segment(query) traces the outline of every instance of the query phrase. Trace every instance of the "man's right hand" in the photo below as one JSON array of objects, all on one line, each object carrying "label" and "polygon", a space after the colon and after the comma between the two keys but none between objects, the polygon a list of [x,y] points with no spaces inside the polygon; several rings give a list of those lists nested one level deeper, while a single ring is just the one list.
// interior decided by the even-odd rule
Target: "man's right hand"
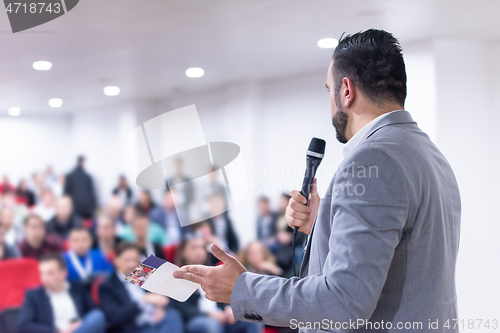
[{"label": "man's right hand", "polygon": [[300,191],[295,190],[290,193],[291,198],[286,209],[285,218],[288,224],[292,228],[299,226],[298,232],[299,231],[309,235],[319,209],[320,198],[317,192],[316,178],[315,178],[312,186],[310,195],[306,205],[306,200],[304,196],[300,194]]}]

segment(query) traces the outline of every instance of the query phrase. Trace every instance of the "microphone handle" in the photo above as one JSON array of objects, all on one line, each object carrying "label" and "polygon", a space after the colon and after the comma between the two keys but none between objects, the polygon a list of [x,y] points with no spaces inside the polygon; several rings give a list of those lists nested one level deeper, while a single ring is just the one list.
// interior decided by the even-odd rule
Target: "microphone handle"
[{"label": "microphone handle", "polygon": [[[311,168],[306,168],[304,179],[302,184],[302,188],[300,192],[300,194],[306,198],[306,202],[305,205],[307,205],[311,187],[315,176],[317,166],[321,160],[317,161],[313,160],[309,161],[309,157],[307,157],[308,161],[308,162],[313,162],[309,164],[311,164]],[[295,226],[293,232],[293,236],[295,236],[298,231],[299,227]]]}]

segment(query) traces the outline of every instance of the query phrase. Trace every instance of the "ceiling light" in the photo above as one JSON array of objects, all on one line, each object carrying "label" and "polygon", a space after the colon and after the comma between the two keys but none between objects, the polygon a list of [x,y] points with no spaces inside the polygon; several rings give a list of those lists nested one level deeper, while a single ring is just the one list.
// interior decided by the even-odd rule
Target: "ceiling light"
[{"label": "ceiling light", "polygon": [[63,100],[59,98],[53,98],[48,101],[48,105],[53,108],[58,108],[62,106],[63,104]]},{"label": "ceiling light", "polygon": [[324,39],[321,39],[317,42],[317,46],[321,48],[335,48],[338,44],[338,40],[333,38],[322,38]]},{"label": "ceiling light", "polygon": [[185,72],[186,76],[192,78],[198,78],[203,76],[204,75],[204,71],[202,68],[196,67],[191,67],[193,68],[188,68]]},{"label": "ceiling light", "polygon": [[116,86],[108,86],[104,88],[104,94],[107,96],[116,96],[120,94],[120,88]]},{"label": "ceiling light", "polygon": [[21,109],[18,107],[12,107],[8,109],[8,114],[11,116],[19,116],[21,112]]},{"label": "ceiling light", "polygon": [[51,69],[52,65],[52,63],[48,61],[37,61],[33,63],[33,68],[36,70],[47,70]]}]

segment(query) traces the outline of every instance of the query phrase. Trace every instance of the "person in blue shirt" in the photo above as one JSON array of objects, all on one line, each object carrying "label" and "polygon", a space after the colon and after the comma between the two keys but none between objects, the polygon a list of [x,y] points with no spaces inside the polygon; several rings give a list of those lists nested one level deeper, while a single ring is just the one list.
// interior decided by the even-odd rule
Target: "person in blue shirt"
[{"label": "person in blue shirt", "polygon": [[68,281],[79,281],[86,284],[91,282],[97,275],[106,275],[114,271],[110,262],[105,257],[101,251],[97,249],[91,249],[92,245],[92,237],[89,230],[83,227],[79,227],[71,230],[69,236],[69,250],[64,255],[68,270]]}]

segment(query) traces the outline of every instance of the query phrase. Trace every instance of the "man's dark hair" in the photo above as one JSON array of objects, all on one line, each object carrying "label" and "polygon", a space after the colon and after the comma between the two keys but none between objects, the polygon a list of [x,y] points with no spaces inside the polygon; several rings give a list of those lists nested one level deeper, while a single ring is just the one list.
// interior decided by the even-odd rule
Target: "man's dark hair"
[{"label": "man's dark hair", "polygon": [[405,64],[403,59],[401,46],[398,41],[391,33],[381,30],[371,29],[351,35],[342,36],[338,45],[334,51],[332,59],[334,60],[333,68],[334,86],[335,92],[338,93],[344,77],[350,78],[354,83],[369,100],[378,105],[394,102],[403,105],[407,94]]},{"label": "man's dark hair", "polygon": [[120,257],[123,253],[129,250],[134,250],[138,253],[139,253],[140,255],[141,251],[138,246],[134,243],[126,242],[120,242],[116,248],[116,249],[115,253],[116,257]]},{"label": "man's dark hair", "polygon": [[75,226],[77,227],[73,227],[69,232],[69,234],[73,233],[74,232],[86,232],[91,238],[92,236],[91,231],[87,228],[83,226]]},{"label": "man's dark hair", "polygon": [[50,253],[42,256],[39,261],[41,263],[52,261],[55,261],[58,265],[60,269],[62,269],[66,270],[67,268],[66,262],[62,255],[58,253]]}]

